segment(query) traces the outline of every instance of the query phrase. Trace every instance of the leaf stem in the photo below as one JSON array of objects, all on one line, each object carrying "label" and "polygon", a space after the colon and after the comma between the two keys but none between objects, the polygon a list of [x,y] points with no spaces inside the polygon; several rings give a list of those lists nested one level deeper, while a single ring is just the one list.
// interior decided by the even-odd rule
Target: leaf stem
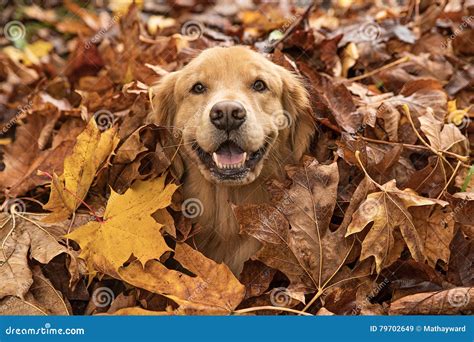
[{"label": "leaf stem", "polygon": [[369,175],[362,162],[360,158],[360,151],[358,150],[356,150],[355,154],[356,160],[357,160],[365,175],[372,183],[385,193],[386,192],[384,188],[378,183]]},{"label": "leaf stem", "polygon": [[308,304],[303,308],[302,312],[306,312],[314,303],[323,293],[324,292],[324,288],[320,288],[318,291]]},{"label": "leaf stem", "polygon": [[409,56],[406,56],[401,58],[383,66],[379,68],[366,73],[361,75],[349,78],[346,80],[352,82],[361,80],[362,79],[372,76],[380,72],[381,71],[385,70],[397,65],[405,62],[409,60]]},{"label": "leaf stem", "polygon": [[462,156],[455,153],[443,150],[439,150],[439,151],[434,148],[427,142],[422,138],[415,126],[408,105],[404,104],[402,107],[409,120],[411,126],[418,138],[426,147],[441,158],[449,165],[450,165],[448,161],[444,158],[443,153],[447,154],[458,159],[459,160],[463,162],[467,162],[470,158],[467,156]]},{"label": "leaf stem", "polygon": [[455,169],[450,178],[446,183],[443,189],[438,196],[437,199],[441,199],[440,198],[446,190],[456,175],[458,170],[462,163],[460,162],[462,161],[458,161],[457,165],[456,165]]},{"label": "leaf stem", "polygon": [[[91,215],[95,217],[96,221],[103,223],[104,221],[103,217],[99,216],[94,209],[87,204],[84,200],[80,198],[74,193],[65,186],[64,185],[64,190],[71,194],[72,196],[82,204],[90,211]],[[41,175],[45,175],[50,179],[53,184],[54,179],[52,175],[47,172],[43,171],[40,171]]]},{"label": "leaf stem", "polygon": [[[369,138],[362,136],[357,136],[360,138],[365,141],[373,143],[387,145],[396,146],[400,146],[412,149],[419,149],[432,151],[432,149],[422,145],[416,145],[394,142],[386,141]],[[468,160],[468,156],[462,156],[452,152],[443,150],[442,153],[444,153],[447,155],[457,159],[464,162]],[[468,168],[471,166],[470,165],[462,163],[464,167]]]}]

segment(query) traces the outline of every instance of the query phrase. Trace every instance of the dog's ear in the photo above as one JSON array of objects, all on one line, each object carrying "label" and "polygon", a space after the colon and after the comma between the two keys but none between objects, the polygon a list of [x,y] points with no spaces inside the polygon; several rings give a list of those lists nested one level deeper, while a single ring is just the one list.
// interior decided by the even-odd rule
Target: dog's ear
[{"label": "dog's ear", "polygon": [[[173,122],[177,107],[175,99],[175,86],[178,72],[172,72],[163,77],[158,83],[152,86],[151,91],[152,110],[148,115],[146,119],[146,124],[154,124],[168,128],[171,133],[174,131]],[[174,177],[180,180],[184,172],[184,165],[180,156],[175,153],[171,165],[171,171]],[[168,148],[165,144],[161,146],[165,149]],[[175,138],[173,134],[171,137],[171,142]],[[176,149],[176,146],[173,141],[173,148]]]},{"label": "dog's ear", "polygon": [[296,75],[286,69],[282,68],[283,91],[282,100],[284,110],[289,113],[290,128],[289,146],[295,158],[295,161],[299,161],[303,155],[308,149],[316,130],[316,123],[311,106],[308,93],[303,84],[303,81]]},{"label": "dog's ear", "polygon": [[173,122],[173,118],[176,110],[176,103],[174,97],[174,90],[177,77],[177,72],[172,72],[163,77],[157,84],[152,87],[152,109],[147,118],[147,123],[152,123],[168,127],[172,126]]}]

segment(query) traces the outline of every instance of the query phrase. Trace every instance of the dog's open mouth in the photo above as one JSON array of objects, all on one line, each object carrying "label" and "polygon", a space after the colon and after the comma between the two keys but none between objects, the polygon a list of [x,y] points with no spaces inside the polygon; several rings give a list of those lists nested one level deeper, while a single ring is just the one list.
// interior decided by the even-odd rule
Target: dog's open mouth
[{"label": "dog's open mouth", "polygon": [[240,146],[231,140],[227,140],[220,145],[214,152],[210,153],[204,151],[196,142],[192,145],[202,163],[215,175],[223,179],[229,179],[233,180],[245,177],[248,172],[252,170],[263,157],[268,146],[268,143],[264,144],[261,148],[253,152],[244,151]]}]

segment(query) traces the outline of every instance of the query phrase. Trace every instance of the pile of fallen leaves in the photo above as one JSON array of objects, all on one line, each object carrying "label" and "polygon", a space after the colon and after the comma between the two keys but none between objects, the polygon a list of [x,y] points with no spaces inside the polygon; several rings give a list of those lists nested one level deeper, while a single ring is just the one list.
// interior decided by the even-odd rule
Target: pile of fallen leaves
[{"label": "pile of fallen leaves", "polygon": [[[162,3],[139,1],[130,7],[126,1],[111,1],[105,6],[67,2],[2,2],[0,48],[1,197],[0,234],[0,314],[363,314],[468,314],[474,311],[474,180],[470,152],[474,143],[474,3],[470,1],[346,1],[261,3],[257,1],[226,2],[197,0]],[[168,128],[143,124],[151,109],[150,88],[166,73],[179,69],[203,49],[217,45],[247,44],[304,77],[319,125],[311,152],[299,165],[286,165],[287,181],[268,180],[267,185],[272,198],[269,204],[235,206],[234,211],[242,232],[260,240],[263,247],[247,264],[239,277],[186,244],[195,229],[182,209],[178,177],[168,170],[179,148]]]}]

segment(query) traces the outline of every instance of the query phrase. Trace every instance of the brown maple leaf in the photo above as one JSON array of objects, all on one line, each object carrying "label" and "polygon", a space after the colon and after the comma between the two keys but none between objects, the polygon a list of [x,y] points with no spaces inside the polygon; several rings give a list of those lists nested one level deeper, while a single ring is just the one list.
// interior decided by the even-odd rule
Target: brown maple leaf
[{"label": "brown maple leaf", "polygon": [[413,220],[412,214],[408,210],[409,207],[430,205],[438,204],[444,206],[449,203],[440,200],[425,198],[418,195],[411,189],[400,190],[396,186],[396,181],[392,180],[379,187],[381,191],[369,194],[367,198],[353,215],[352,221],[347,230],[346,236],[361,232],[373,221],[373,224],[363,240],[360,261],[374,255],[377,273],[380,273],[383,267],[389,265],[399,257],[399,246],[394,236],[394,231],[399,230],[414,259],[418,261],[424,261],[426,257],[424,246]]},{"label": "brown maple leaf", "polygon": [[345,239],[343,230],[330,231],[329,226],[336,203],[337,188],[339,177],[337,163],[326,165],[319,164],[314,158],[307,158],[304,163],[303,167],[288,167],[287,171],[292,183],[289,190],[280,183],[274,180],[270,188],[273,197],[272,204],[246,205],[233,207],[241,228],[241,232],[252,236],[261,242],[263,246],[255,257],[267,265],[283,272],[289,279],[291,283],[289,288],[291,292],[303,294],[317,291],[320,295],[334,280],[336,275],[343,265],[353,245],[353,239]]}]

